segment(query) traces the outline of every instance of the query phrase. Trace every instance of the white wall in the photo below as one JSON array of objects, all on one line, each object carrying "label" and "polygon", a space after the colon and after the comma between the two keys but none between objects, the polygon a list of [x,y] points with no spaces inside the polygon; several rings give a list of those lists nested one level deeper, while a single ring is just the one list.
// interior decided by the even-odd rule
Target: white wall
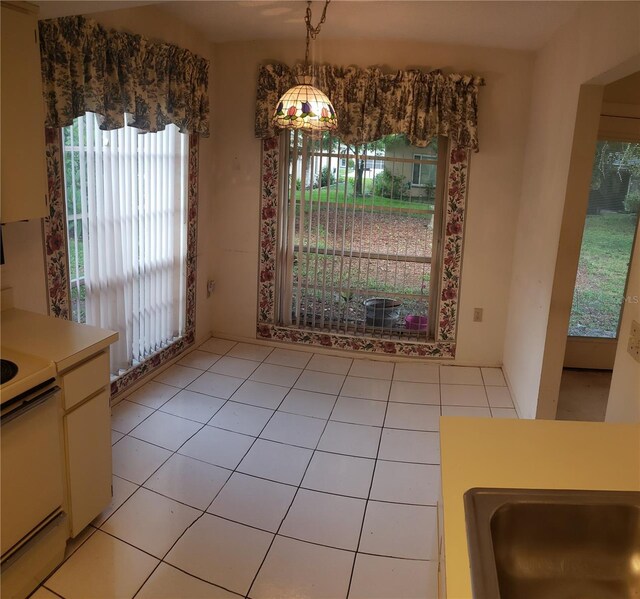
[{"label": "white wall", "polygon": [[640,363],[634,360],[627,350],[632,320],[640,323],[640,235],[637,230],[633,255],[630,265],[630,272],[620,326],[619,337],[605,420],[615,422],[640,422]]},{"label": "white wall", "polygon": [[633,72],[632,62],[640,53],[640,5],[636,3],[610,3],[604,6],[599,3],[581,7],[576,17],[560,29],[537,55],[534,67],[531,108],[518,220],[504,352],[504,364],[521,416],[530,417],[554,417],[557,391],[552,385],[545,388],[539,400],[544,352],[556,352],[560,355],[556,368],[562,369],[562,352],[558,352],[558,338],[547,340],[550,311],[564,308],[552,305],[551,299],[569,171],[580,86],[585,83],[604,84]]},{"label": "white wall", "polygon": [[[385,65],[393,69],[416,68],[437,68],[485,76],[488,84],[479,92],[480,152],[471,157],[466,238],[462,282],[457,362],[461,363],[491,365],[501,364],[515,226],[529,103],[532,53],[454,46],[431,45],[411,42],[371,40],[316,42],[314,61],[346,65]],[[214,271],[218,282],[214,296],[213,329],[217,334],[254,339],[257,307],[258,226],[260,187],[260,142],[254,138],[255,95],[258,66],[263,61],[276,60],[291,65],[300,60],[304,49],[302,40],[219,44],[215,46],[214,125],[216,141],[214,184],[216,190],[212,235]],[[473,307],[484,307],[484,323],[472,323]]]},{"label": "white wall", "polygon": [[[2,288],[13,287],[15,307],[46,313],[48,308],[44,263],[43,244],[40,221],[31,221],[27,223],[11,223],[3,227],[3,235],[6,263],[1,269]],[[152,6],[91,14],[88,16],[107,27],[130,31],[154,39],[162,40],[188,49],[206,58],[212,59],[211,46],[207,40],[190,27]],[[210,262],[209,237],[212,203],[211,170],[214,143],[212,138],[200,140],[200,179],[198,241],[198,273],[196,339],[202,340],[208,337],[211,331],[211,306],[206,294],[206,281],[211,270]],[[210,67],[210,78],[214,68],[213,63]]]},{"label": "white wall", "polygon": [[[619,337],[605,420],[621,422],[640,422],[640,364],[631,357],[627,350],[631,324],[633,320],[640,322],[640,234],[637,229],[634,250],[630,264],[629,276],[621,320]],[[618,109],[626,107],[635,114],[640,114],[640,71],[631,76],[605,87],[604,101],[619,105]],[[636,127],[630,136],[636,140],[640,139],[640,124],[635,120],[624,122],[628,128]],[[616,119],[617,123],[624,119]]]}]

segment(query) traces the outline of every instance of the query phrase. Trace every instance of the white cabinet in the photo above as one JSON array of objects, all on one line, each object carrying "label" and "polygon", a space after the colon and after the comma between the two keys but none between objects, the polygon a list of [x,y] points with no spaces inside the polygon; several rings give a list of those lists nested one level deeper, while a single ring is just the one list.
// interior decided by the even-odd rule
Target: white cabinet
[{"label": "white cabinet", "polygon": [[71,536],[75,537],[107,506],[111,499],[111,441],[109,424],[110,418],[109,393],[104,390],[65,416],[65,430],[67,449],[67,460],[71,524]]},{"label": "white cabinet", "polygon": [[109,380],[109,352],[106,350],[77,366],[63,373],[61,379],[63,390],[65,451],[66,455],[67,487],[67,510],[69,514],[71,537],[75,537],[97,516],[101,513],[111,500],[112,461],[111,456],[110,405]]},{"label": "white cabinet", "polygon": [[44,119],[37,21],[34,5],[23,2],[2,2],[1,11],[1,147],[1,197],[0,222],[5,223],[44,217],[48,212],[45,158]]}]

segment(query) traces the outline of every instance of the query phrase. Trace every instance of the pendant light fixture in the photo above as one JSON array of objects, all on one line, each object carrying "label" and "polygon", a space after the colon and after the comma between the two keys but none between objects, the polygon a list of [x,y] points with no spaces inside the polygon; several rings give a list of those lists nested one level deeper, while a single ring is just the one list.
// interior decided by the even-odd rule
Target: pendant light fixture
[{"label": "pendant light fixture", "polygon": [[295,129],[313,133],[337,129],[337,117],[333,106],[327,96],[320,90],[313,86],[309,62],[309,48],[311,39],[315,39],[320,31],[321,25],[326,21],[326,13],[330,0],[326,0],[322,16],[316,27],[311,26],[311,0],[308,0],[305,18],[306,30],[306,47],[304,67],[305,75],[298,84],[286,91],[279,101],[273,119],[275,126],[284,129]]}]

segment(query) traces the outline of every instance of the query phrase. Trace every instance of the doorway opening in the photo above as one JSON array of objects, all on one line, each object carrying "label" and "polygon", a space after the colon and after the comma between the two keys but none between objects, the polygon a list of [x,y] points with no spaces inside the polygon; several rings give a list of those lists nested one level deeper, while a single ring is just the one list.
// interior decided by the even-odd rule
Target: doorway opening
[{"label": "doorway opening", "polygon": [[557,414],[557,419],[603,421],[605,416],[633,247],[637,229],[640,210],[640,100],[628,91],[640,88],[640,72],[605,86],[598,139],[593,164],[591,182],[576,281],[573,298]]}]

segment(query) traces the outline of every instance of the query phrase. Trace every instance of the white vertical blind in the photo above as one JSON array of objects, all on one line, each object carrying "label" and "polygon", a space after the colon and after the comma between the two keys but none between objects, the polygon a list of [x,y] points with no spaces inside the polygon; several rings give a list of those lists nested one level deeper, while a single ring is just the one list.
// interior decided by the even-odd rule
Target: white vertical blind
[{"label": "white vertical blind", "polygon": [[279,251],[280,277],[280,323],[301,328],[389,338],[425,339],[433,336],[434,324],[429,313],[436,297],[439,279],[432,262],[441,234],[442,190],[436,194],[436,173],[444,164],[445,152],[438,151],[436,141],[427,152],[418,154],[402,136],[390,136],[383,141],[361,146],[347,146],[327,133],[320,139],[297,134],[285,134],[284,164],[289,176],[280,192],[285,194],[280,224],[282,246]]},{"label": "white vertical blind", "polygon": [[[76,288],[74,318],[82,322],[118,331],[121,337],[111,350],[111,374],[120,374],[169,344],[184,333],[186,302],[186,280],[185,276],[188,151],[188,137],[171,124],[162,132],[140,135],[135,128],[126,127],[112,131],[100,131],[96,115],[88,112],[63,133],[68,222],[74,221],[73,237],[69,234],[69,254],[76,259],[71,261],[72,287]],[[84,277],[79,276],[83,267]]]}]

